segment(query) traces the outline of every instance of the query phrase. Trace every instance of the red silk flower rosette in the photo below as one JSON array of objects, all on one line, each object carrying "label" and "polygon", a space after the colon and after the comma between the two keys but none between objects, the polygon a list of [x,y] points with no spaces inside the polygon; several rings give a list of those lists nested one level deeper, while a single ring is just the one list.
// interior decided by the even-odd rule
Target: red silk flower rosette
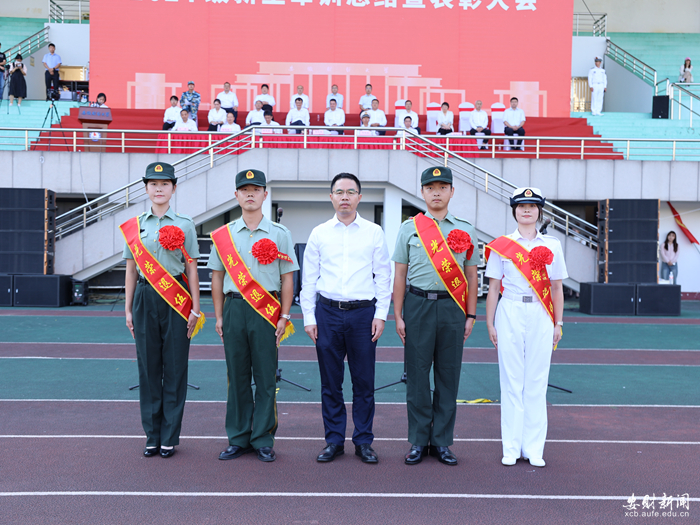
[{"label": "red silk flower rosette", "polygon": [[545,266],[551,264],[553,260],[553,252],[548,248],[544,246],[537,246],[530,251],[529,258],[531,266],[534,270],[538,270],[540,271],[545,269]]},{"label": "red silk flower rosette", "polygon": [[291,258],[286,254],[279,252],[275,242],[268,238],[263,238],[254,243],[251,250],[252,255],[257,259],[260,264],[267,265],[273,263],[277,258],[290,262],[292,262]]},{"label": "red silk flower rosette", "polygon": [[180,249],[189,264],[194,260],[189,255],[184,247],[185,235],[182,229],[176,226],[169,225],[159,229],[159,242],[164,249],[172,251]]},{"label": "red silk flower rosette", "polygon": [[460,253],[467,252],[466,258],[470,259],[472,255],[474,248],[470,235],[466,232],[458,229],[454,229],[448,234],[447,241],[448,246],[456,253]]}]

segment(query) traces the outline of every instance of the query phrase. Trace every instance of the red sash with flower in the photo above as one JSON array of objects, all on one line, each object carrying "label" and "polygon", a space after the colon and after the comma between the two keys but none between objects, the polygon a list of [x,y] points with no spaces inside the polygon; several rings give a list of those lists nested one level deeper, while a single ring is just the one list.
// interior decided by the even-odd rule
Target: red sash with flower
[{"label": "red sash with flower", "polygon": [[468,260],[473,252],[474,246],[468,233],[457,229],[451,231],[446,240],[436,222],[420,213],[413,218],[414,226],[429,259],[447,290],[466,316],[466,300],[468,293],[468,287],[466,277],[461,267],[457,262],[452,252],[461,253],[466,251]]},{"label": "red sash with flower", "polygon": [[553,261],[553,252],[545,246],[538,246],[529,251],[520,244],[507,236],[502,236],[489,243],[485,248],[485,256],[488,261],[491,250],[505,259],[511,260],[514,265],[523,276],[536,294],[554,324],[554,309],[551,294],[551,283],[545,266]]},{"label": "red sash with flower", "polygon": [[[255,280],[236,248],[228,225],[224,225],[211,233],[211,238],[228,275],[245,301],[276,329],[280,316],[281,304],[274,296]],[[252,255],[262,264],[269,264],[278,258],[293,263],[291,257],[278,251],[275,242],[266,238],[258,241],[252,246]],[[282,341],[295,332],[292,322],[287,321]]]}]

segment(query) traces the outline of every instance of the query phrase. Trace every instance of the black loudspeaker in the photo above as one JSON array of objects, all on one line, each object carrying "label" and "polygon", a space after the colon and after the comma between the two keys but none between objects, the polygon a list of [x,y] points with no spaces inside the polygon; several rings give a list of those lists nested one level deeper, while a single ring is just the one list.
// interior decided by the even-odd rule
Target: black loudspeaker
[{"label": "black loudspeaker", "polygon": [[658,219],[648,220],[634,219],[636,220],[608,220],[605,225],[606,229],[607,241],[656,241],[658,238]]},{"label": "black loudspeaker", "polygon": [[25,230],[44,231],[44,229],[51,231],[55,231],[55,211],[39,209],[0,209],[0,224],[3,231],[12,230]]},{"label": "black loudspeaker", "polygon": [[670,99],[668,95],[663,96],[653,96],[652,114],[652,118],[659,119],[669,119],[669,111]]},{"label": "black loudspeaker", "polygon": [[635,284],[580,283],[580,312],[592,315],[622,315],[631,316],[635,315],[635,307],[636,289]]},{"label": "black loudspeaker", "polygon": [[600,201],[600,207],[599,218],[603,220],[613,219],[625,219],[629,220],[634,219],[658,219],[659,211],[659,201],[655,199],[609,199]]},{"label": "black loudspeaker", "polygon": [[656,263],[658,260],[658,245],[656,241],[611,241],[607,243],[607,259],[609,263],[622,262],[643,262]]},{"label": "black loudspeaker", "polygon": [[304,254],[306,246],[306,243],[299,243],[295,245],[294,249],[300,269],[294,273],[294,295],[295,297],[299,296],[301,289],[302,285],[303,265]]},{"label": "black loudspeaker", "polygon": [[37,307],[61,307],[71,303],[71,277],[66,275],[14,275],[14,306]]},{"label": "black loudspeaker", "polygon": [[645,283],[637,285],[636,314],[648,316],[681,316],[681,285],[666,285]]},{"label": "black loudspeaker", "polygon": [[0,209],[15,209],[19,208],[40,209],[47,209],[55,211],[56,205],[55,194],[52,190],[38,189],[3,188],[0,194]]},{"label": "black loudspeaker", "polygon": [[[212,279],[212,270],[208,268],[204,267],[205,268],[200,267],[199,266],[197,270],[200,284],[203,283],[211,283]],[[122,274],[122,285],[123,283],[123,276]]]},{"label": "black loudspeaker", "polygon": [[0,273],[25,274],[44,274],[49,275],[53,274],[54,268],[54,255],[41,252],[5,252],[0,254]]},{"label": "black loudspeaker", "polygon": [[0,306],[4,307],[8,307],[13,305],[13,276],[11,275],[4,274],[0,276]]},{"label": "black loudspeaker", "polygon": [[10,231],[0,230],[0,252],[21,252],[48,251],[53,253],[55,249],[55,235],[47,236],[43,230],[30,230],[26,231],[18,230]]},{"label": "black loudspeaker", "polygon": [[[638,263],[630,262],[610,263],[607,264],[607,283],[650,283],[657,284],[658,266],[657,262]],[[605,267],[603,266],[603,273]]]}]

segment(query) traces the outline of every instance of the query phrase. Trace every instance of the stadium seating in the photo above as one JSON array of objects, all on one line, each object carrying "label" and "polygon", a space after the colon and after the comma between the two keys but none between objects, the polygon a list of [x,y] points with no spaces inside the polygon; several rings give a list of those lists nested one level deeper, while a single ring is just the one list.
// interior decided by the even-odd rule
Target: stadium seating
[{"label": "stadium seating", "polygon": [[24,40],[42,29],[46,21],[44,18],[28,18],[0,17],[0,43],[2,43],[2,51],[6,50]]}]

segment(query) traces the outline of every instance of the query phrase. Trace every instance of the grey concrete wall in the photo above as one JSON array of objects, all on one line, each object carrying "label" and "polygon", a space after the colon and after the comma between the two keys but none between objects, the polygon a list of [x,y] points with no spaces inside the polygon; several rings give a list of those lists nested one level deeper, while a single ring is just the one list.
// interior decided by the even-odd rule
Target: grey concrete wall
[{"label": "grey concrete wall", "polygon": [[605,95],[603,107],[604,112],[608,111],[613,112],[628,112],[651,113],[654,92],[654,88],[626,69],[612,60],[607,58],[605,59],[605,68],[608,80],[607,91]]},{"label": "grey concrete wall", "polygon": [[700,3],[696,0],[574,0],[574,13],[587,13],[589,9],[595,13],[608,13],[608,31],[615,32],[651,32],[674,33],[700,33]]},{"label": "grey concrete wall", "polygon": [[572,52],[571,77],[587,77],[589,70],[595,65],[594,60],[596,56],[604,57],[607,45],[605,37],[579,36],[574,36],[572,40]]}]

